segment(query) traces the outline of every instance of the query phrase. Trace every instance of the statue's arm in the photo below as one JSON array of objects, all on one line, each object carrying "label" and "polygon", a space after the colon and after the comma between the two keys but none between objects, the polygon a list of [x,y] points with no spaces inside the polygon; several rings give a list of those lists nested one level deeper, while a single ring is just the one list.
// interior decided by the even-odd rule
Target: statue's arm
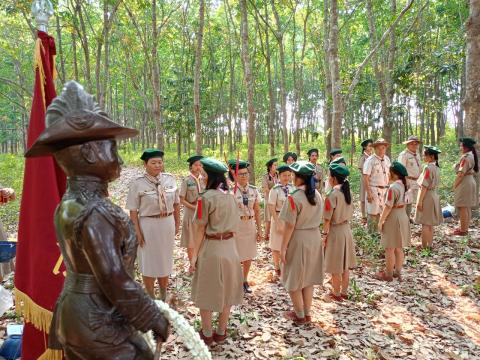
[{"label": "statue's arm", "polygon": [[152,299],[146,294],[142,288],[128,273],[124,267],[118,239],[117,240],[114,226],[97,210],[93,210],[83,224],[82,229],[82,238],[85,255],[98,282],[105,295],[119,312],[138,330],[145,332],[151,329],[165,341],[168,336],[168,322],[159,311]]}]

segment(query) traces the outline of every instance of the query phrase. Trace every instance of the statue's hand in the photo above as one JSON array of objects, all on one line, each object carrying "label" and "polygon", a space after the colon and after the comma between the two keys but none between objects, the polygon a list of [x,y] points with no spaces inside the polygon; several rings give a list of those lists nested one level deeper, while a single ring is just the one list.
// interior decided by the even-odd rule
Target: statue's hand
[{"label": "statue's hand", "polygon": [[156,325],[152,330],[153,330],[153,334],[156,341],[166,342],[169,336],[170,330],[170,328],[168,320],[162,315],[161,315]]}]

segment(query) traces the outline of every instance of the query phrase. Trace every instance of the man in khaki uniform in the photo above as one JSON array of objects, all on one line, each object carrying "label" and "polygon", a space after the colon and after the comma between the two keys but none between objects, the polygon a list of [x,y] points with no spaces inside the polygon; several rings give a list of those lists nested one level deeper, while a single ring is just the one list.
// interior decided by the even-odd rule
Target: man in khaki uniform
[{"label": "man in khaki uniform", "polygon": [[307,154],[309,162],[315,166],[315,173],[314,177],[316,181],[316,190],[317,190],[321,193],[322,193],[323,183],[323,170],[321,166],[317,163],[319,151],[315,148],[308,150]]},{"label": "man in khaki uniform", "polygon": [[385,196],[389,186],[389,169],[391,164],[390,160],[386,154],[386,150],[389,145],[390,144],[381,138],[373,142],[374,154],[367,158],[364,164],[363,171],[363,178],[366,190],[366,206],[368,226],[369,233],[373,233],[377,232],[378,223],[379,217],[384,208]]},{"label": "man in khaki uniform", "polygon": [[[407,147],[406,149],[399,154],[398,161],[403,165],[404,165],[408,172],[407,183],[409,190],[410,195],[407,203],[406,210],[409,217],[411,216],[412,205],[417,202],[417,198],[419,187],[417,181],[422,171],[421,160],[420,154],[418,152],[418,148],[421,142],[417,137],[412,135],[408,137],[407,141],[403,142]],[[411,219],[410,222],[414,222]]]}]

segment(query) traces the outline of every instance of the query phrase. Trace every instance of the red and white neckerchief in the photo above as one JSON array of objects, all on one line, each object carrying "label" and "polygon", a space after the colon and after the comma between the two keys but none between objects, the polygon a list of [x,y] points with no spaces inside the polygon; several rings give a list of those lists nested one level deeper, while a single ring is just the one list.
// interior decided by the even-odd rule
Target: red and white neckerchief
[{"label": "red and white neckerchief", "polygon": [[418,160],[418,156],[417,156],[418,154],[416,152],[414,153],[408,150],[407,150],[414,158],[416,162],[418,168],[419,166],[420,168],[420,164]]},{"label": "red and white neckerchief", "polygon": [[155,186],[158,195],[160,211],[161,211],[161,215],[163,215],[167,213],[167,209],[166,196],[163,186],[161,182],[161,173],[156,177],[151,175],[145,172],[144,176],[147,180]]},{"label": "red and white neckerchief", "polygon": [[190,175],[194,180],[197,186],[197,190],[199,194],[201,191],[201,187],[200,183],[201,175],[199,174],[198,178],[192,173],[190,171]]}]

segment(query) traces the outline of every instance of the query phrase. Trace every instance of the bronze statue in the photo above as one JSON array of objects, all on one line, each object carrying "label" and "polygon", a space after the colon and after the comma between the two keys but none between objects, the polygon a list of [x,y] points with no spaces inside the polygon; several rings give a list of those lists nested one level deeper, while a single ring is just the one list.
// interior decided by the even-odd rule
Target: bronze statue
[{"label": "bronze statue", "polygon": [[65,84],[62,94],[57,97],[48,108],[46,117],[47,127],[24,156],[31,157],[52,154],[68,177],[68,188],[56,211],[55,218],[56,233],[67,271],[64,287],[56,305],[49,335],[49,348],[63,349],[67,359],[153,359],[153,354],[139,332],[153,330],[158,340],[165,341],[168,335],[168,322],[159,311],[153,301],[133,278],[134,263],[138,244],[133,225],[123,210],[108,199],[108,182],[119,177],[122,162],[117,152],[116,139],[137,136],[137,130],[124,127],[112,122],[88,93],[77,82],[71,81]]}]

